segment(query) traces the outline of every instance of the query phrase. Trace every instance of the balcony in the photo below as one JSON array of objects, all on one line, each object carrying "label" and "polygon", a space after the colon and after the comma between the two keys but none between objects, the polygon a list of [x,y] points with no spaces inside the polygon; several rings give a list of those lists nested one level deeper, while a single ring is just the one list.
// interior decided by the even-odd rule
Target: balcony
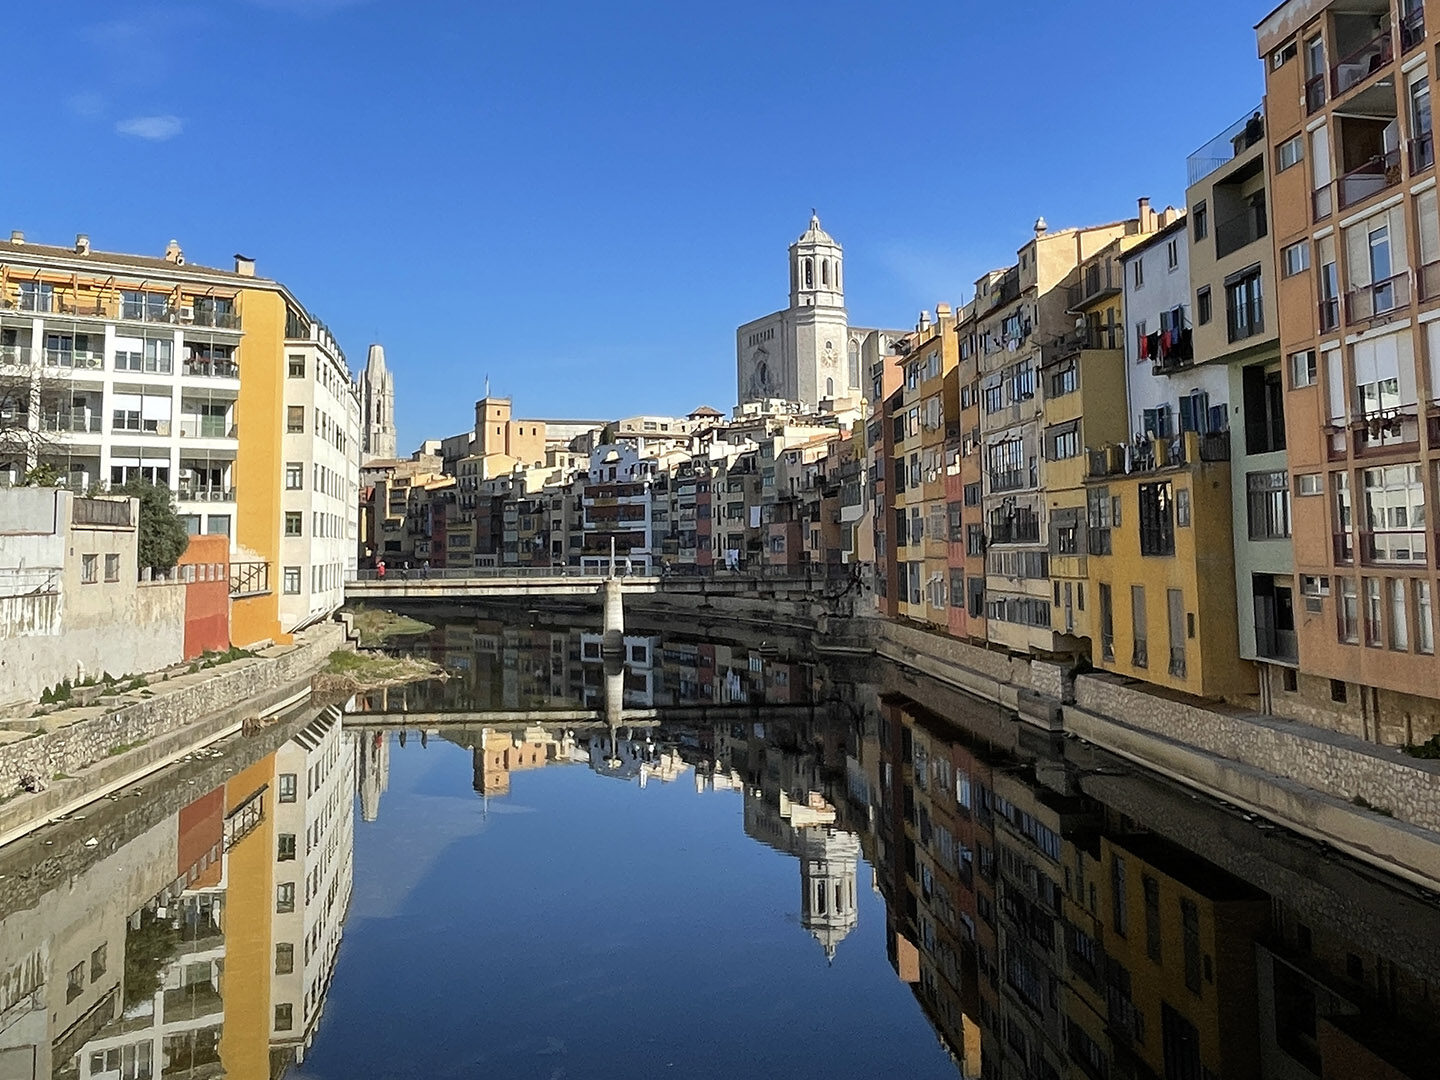
[{"label": "balcony", "polygon": [[1216,136],[1189,156],[1187,160],[1188,184],[1192,186],[1244,153],[1251,147],[1265,139],[1265,124],[1259,105],[1254,110]]},{"label": "balcony", "polygon": [[1292,629],[1282,629],[1257,623],[1254,628],[1257,654],[1263,658],[1290,664],[1298,664],[1298,644],[1296,632]]},{"label": "balcony", "polygon": [[1385,18],[1387,25],[1372,37],[1332,66],[1331,73],[1332,96],[1338,98],[1380,70],[1393,60],[1393,46],[1387,11]]},{"label": "balcony", "polygon": [[1172,436],[1153,436],[1131,443],[1107,445],[1089,452],[1087,479],[1098,479],[1113,476],[1151,472],[1193,464],[1230,461],[1230,433],[1226,431],[1204,433],[1188,431]]},{"label": "balcony", "polygon": [[1393,407],[1356,415],[1350,425],[1353,432],[1353,448],[1357,456],[1389,452],[1404,447],[1414,447],[1419,442],[1419,423],[1417,405]]},{"label": "balcony", "polygon": [[43,362],[45,366],[69,368],[79,370],[102,370],[104,366],[103,353],[91,351],[80,351],[48,348],[43,350]]},{"label": "balcony", "polygon": [[176,494],[178,502],[227,502],[232,503],[236,501],[236,489],[219,486],[203,485],[181,485]]},{"label": "balcony", "polygon": [[83,410],[60,410],[41,414],[41,430],[46,432],[81,433],[99,434],[102,430],[102,419],[100,415]]},{"label": "balcony", "polygon": [[1023,469],[1012,469],[1008,470],[989,470],[990,491],[1001,492],[1019,490],[1027,487],[1028,472]]},{"label": "balcony", "polygon": [[30,347],[11,345],[9,346],[0,346],[0,365],[29,367],[32,363],[34,352]]},{"label": "balcony", "polygon": [[1408,271],[1371,284],[1352,289],[1346,296],[1346,320],[1350,323],[1381,319],[1392,312],[1407,309],[1410,303],[1410,283]]},{"label": "balcony", "polygon": [[1359,536],[1360,559],[1364,565],[1425,565],[1427,560],[1428,536],[1426,530],[1381,530],[1377,531],[1360,531]]},{"label": "balcony", "polygon": [[233,439],[238,438],[238,425],[230,423],[224,418],[208,417],[183,417],[179,424],[179,433],[182,438],[216,438]]},{"label": "balcony", "polygon": [[243,561],[230,563],[230,595],[232,599],[271,593],[269,563],[264,561]]},{"label": "balcony", "polygon": [[1262,200],[1259,204],[1218,223],[1215,228],[1216,258],[1223,258],[1267,235],[1268,230],[1265,204]]},{"label": "balcony", "polygon": [[1338,178],[1335,183],[1338,194],[1339,209],[1343,210],[1401,182],[1400,154],[1398,148],[1371,157],[1368,161]]},{"label": "balcony", "polygon": [[1232,306],[1227,305],[1227,339],[1230,344],[1264,333],[1263,305],[1260,296],[1254,296],[1250,302]]},{"label": "balcony", "polygon": [[1025,517],[991,518],[988,541],[992,545],[1018,543],[1038,543],[1040,538],[1039,519],[1031,514]]},{"label": "balcony", "polygon": [[1121,269],[1112,262],[1108,262],[1103,265],[1097,263],[1086,268],[1079,283],[1068,288],[1067,293],[1068,310],[1073,312],[1107,296],[1117,295],[1123,289],[1123,278]]},{"label": "balcony", "polygon": [[1018,270],[1011,270],[1005,274],[1001,281],[993,290],[989,298],[990,303],[989,310],[997,308],[1017,299],[1020,294],[1019,277]]},{"label": "balcony", "polygon": [[233,360],[213,359],[193,359],[182,362],[182,375],[196,377],[239,379],[238,365]]},{"label": "balcony", "polygon": [[179,311],[178,321],[191,324],[197,327],[233,330],[241,330],[241,323],[238,313],[231,311],[219,311],[196,307],[191,314],[187,315],[187,309],[181,307]]}]

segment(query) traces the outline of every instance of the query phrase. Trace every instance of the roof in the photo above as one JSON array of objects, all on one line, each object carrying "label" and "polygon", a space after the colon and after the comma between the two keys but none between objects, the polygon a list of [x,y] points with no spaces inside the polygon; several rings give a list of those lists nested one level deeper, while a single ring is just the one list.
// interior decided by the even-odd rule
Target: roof
[{"label": "roof", "polygon": [[84,255],[73,248],[38,244],[27,241],[18,244],[11,241],[0,241],[0,262],[15,257],[24,257],[29,261],[48,261],[63,265],[67,268],[109,268],[154,271],[168,276],[209,278],[218,276],[229,280],[238,286],[275,285],[271,279],[239,274],[234,271],[184,262],[172,262],[162,256],[149,256],[91,250]]},{"label": "roof", "polygon": [[1119,253],[1123,263],[1147,250],[1159,241],[1168,237],[1185,227],[1187,220],[1187,213],[1183,210],[1178,210],[1176,220],[1158,230]]},{"label": "roof", "polygon": [[703,405],[690,412],[687,418],[706,417],[723,417],[723,413],[707,405]]},{"label": "roof", "polygon": [[838,246],[830,235],[822,229],[817,212],[813,211],[807,230],[797,239],[797,244],[822,244]]}]

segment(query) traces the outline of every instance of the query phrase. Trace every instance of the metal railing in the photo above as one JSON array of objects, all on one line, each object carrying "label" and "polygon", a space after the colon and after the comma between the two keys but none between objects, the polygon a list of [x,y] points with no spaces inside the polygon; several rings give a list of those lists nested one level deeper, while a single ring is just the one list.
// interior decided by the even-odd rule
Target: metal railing
[{"label": "metal railing", "polygon": [[46,432],[91,433],[100,433],[102,429],[102,417],[98,414],[80,410],[64,410],[60,411],[41,413],[41,430]]},{"label": "metal railing", "polygon": [[1264,205],[1250,208],[1217,224],[1215,230],[1216,256],[1222,258],[1267,235],[1268,230]]},{"label": "metal railing", "polygon": [[1009,470],[989,470],[990,490],[993,492],[1001,492],[1021,489],[1027,486],[1028,472],[1024,469],[1013,469]]},{"label": "metal railing", "polygon": [[236,489],[219,486],[190,486],[182,485],[176,492],[177,501],[206,502],[236,502]]},{"label": "metal railing", "polygon": [[0,597],[11,597],[53,594],[59,593],[63,576],[63,567],[0,567]]},{"label": "metal railing", "polygon": [[[852,579],[856,568],[848,564],[814,563],[799,567],[788,566],[754,565],[741,569],[729,569],[721,565],[656,568],[648,573],[643,570],[643,557],[627,558],[618,554],[615,561],[616,577],[628,579],[660,580],[773,581],[794,583]],[[408,571],[387,560],[387,571],[382,578],[376,569],[362,569],[357,572],[355,581],[403,584],[430,581],[477,581],[515,579],[542,580],[561,578],[599,581],[611,576],[607,559],[604,565],[500,566],[426,569],[412,566]]]},{"label": "metal railing", "polygon": [[199,359],[193,359],[182,362],[182,374],[187,376],[221,378],[239,378],[238,364],[231,360],[225,360],[213,359],[209,360]]},{"label": "metal railing", "polygon": [[1325,103],[1327,99],[1326,89],[1327,79],[1323,72],[1312,77],[1306,81],[1304,89],[1305,102],[1307,115],[1311,115],[1318,111]]},{"label": "metal railing", "polygon": [[1375,155],[1367,162],[1336,179],[1339,208],[1343,210],[1401,182],[1400,151],[1396,148],[1385,153]]},{"label": "metal railing", "polygon": [[1400,41],[1402,54],[1419,45],[1425,39],[1425,25],[1424,6],[1422,0],[1416,0],[1414,8],[1408,13],[1401,16],[1399,22]]},{"label": "metal railing", "polygon": [[1318,316],[1321,333],[1333,332],[1339,328],[1339,299],[1333,297],[1320,300],[1318,304]]},{"label": "metal railing", "polygon": [[1434,163],[1434,139],[1433,132],[1426,132],[1409,140],[1409,165],[1412,175],[1423,171],[1431,167]]},{"label": "metal railing", "polygon": [[249,561],[235,562],[231,561],[230,566],[230,594],[232,598],[265,594],[271,592],[270,579],[270,563],[263,561]]},{"label": "metal railing", "polygon": [[1088,267],[1082,275],[1081,282],[1067,288],[1067,304],[1070,311],[1076,310],[1101,297],[1121,291],[1123,287],[1123,276],[1121,268],[1113,263],[1108,262],[1102,265],[1096,264]]},{"label": "metal railing", "polygon": [[1263,302],[1259,296],[1255,296],[1247,302],[1239,305],[1227,304],[1227,337],[1230,344],[1262,333],[1264,329]]},{"label": "metal railing", "polygon": [[43,352],[43,361],[44,365],[89,370],[102,370],[104,365],[103,353],[88,351],[80,351],[45,348]]},{"label": "metal railing", "polygon": [[130,498],[107,499],[82,497],[73,500],[72,515],[73,523],[77,525],[96,525],[127,528],[134,524],[131,517],[131,502]]},{"label": "metal railing", "polygon": [[1364,44],[1335,63],[1331,69],[1332,96],[1338,97],[1376,73],[1393,59],[1392,36],[1388,25]]},{"label": "metal railing", "polygon": [[1410,302],[1410,284],[1408,272],[1403,272],[1386,279],[1353,289],[1346,296],[1346,319],[1351,323],[1379,318],[1391,312],[1407,308]]}]

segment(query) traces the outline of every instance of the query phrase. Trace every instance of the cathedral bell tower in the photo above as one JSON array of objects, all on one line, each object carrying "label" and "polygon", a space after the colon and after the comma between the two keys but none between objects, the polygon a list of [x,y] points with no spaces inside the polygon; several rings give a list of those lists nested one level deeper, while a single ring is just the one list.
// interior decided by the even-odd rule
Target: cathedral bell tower
[{"label": "cathedral bell tower", "polygon": [[791,278],[790,305],[792,309],[809,306],[843,308],[844,302],[842,270],[843,252],[841,245],[822,229],[817,215],[812,211],[809,227],[789,249]]}]

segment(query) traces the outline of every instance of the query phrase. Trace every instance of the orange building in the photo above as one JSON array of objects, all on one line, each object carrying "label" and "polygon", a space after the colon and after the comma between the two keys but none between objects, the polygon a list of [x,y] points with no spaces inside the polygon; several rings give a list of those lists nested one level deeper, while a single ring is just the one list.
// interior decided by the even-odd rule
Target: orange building
[{"label": "orange building", "polygon": [[224,535],[197,535],[191,537],[186,550],[178,562],[185,585],[184,659],[190,660],[208,651],[226,651],[230,646],[230,604],[229,541]]}]

